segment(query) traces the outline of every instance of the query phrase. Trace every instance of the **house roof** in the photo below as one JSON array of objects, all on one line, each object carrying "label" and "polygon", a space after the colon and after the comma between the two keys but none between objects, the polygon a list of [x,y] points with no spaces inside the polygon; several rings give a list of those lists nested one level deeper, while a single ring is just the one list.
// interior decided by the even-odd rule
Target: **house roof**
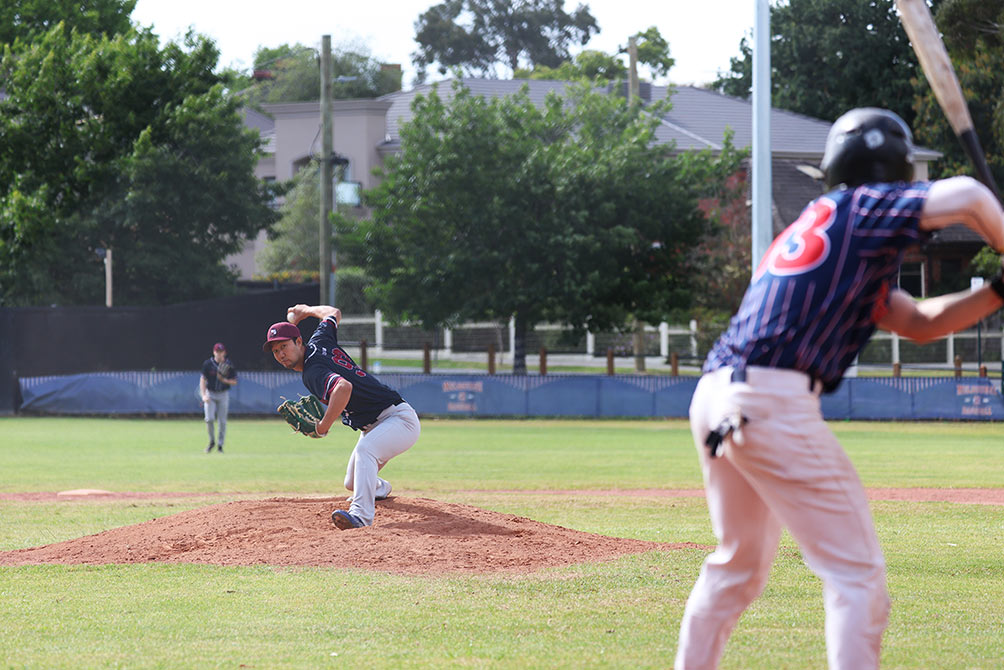
[{"label": "house roof", "polygon": [[[688,86],[671,87],[650,85],[643,88],[643,96],[653,101],[664,100],[668,94],[673,108],[662,117],[656,136],[661,141],[674,142],[679,150],[720,150],[727,128],[734,132],[733,143],[738,149],[752,146],[753,130],[751,102],[704,89]],[[802,159],[817,166],[822,156],[830,122],[774,108],[770,116],[772,153],[775,158]],[[475,95],[494,96],[512,95],[525,85],[531,100],[536,104],[542,104],[549,91],[561,93],[572,83],[563,81],[541,80],[508,80],[464,78],[460,82]],[[453,95],[453,79],[433,84],[424,84],[407,91],[399,91],[383,97],[392,103],[388,111],[386,149],[394,150],[400,145],[399,127],[412,118],[411,103],[418,94],[426,95],[436,86],[442,99],[449,100]],[[930,161],[939,158],[941,153],[925,148],[917,148],[916,155],[917,160]]]}]

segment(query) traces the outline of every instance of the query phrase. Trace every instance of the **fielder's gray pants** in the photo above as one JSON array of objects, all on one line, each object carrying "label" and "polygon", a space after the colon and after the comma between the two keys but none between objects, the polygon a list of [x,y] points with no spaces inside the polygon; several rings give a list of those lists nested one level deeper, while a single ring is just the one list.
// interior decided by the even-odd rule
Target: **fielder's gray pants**
[{"label": "fielder's gray pants", "polygon": [[[204,415],[210,441],[220,447],[224,445],[229,404],[229,391],[223,391],[216,392],[208,391],[209,400],[203,403],[204,407]],[[218,421],[219,425],[218,434],[218,439],[214,437],[214,421]]]}]

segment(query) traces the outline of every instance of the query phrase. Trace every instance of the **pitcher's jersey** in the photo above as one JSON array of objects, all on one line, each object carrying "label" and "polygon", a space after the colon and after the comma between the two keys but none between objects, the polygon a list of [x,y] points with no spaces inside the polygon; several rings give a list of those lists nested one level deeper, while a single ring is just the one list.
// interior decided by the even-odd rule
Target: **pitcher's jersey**
[{"label": "pitcher's jersey", "polygon": [[308,342],[303,367],[303,382],[309,391],[327,405],[331,392],[339,377],[343,377],[351,383],[353,388],[348,404],[342,414],[342,422],[354,429],[360,429],[374,422],[382,411],[388,407],[403,402],[400,395],[357,366],[348,354],[337,343],[337,326],[334,316],[329,316],[321,321]]},{"label": "pitcher's jersey", "polygon": [[807,205],[798,219],[774,240],[752,278],[740,308],[709,354],[703,369],[705,373],[727,366],[759,366],[799,370],[822,382],[825,390],[832,391],[838,386],[844,373],[871,336],[888,307],[888,297],[906,249],[927,235],[918,228],[919,217],[931,183],[927,182],[911,183],[878,183],[830,192]]}]

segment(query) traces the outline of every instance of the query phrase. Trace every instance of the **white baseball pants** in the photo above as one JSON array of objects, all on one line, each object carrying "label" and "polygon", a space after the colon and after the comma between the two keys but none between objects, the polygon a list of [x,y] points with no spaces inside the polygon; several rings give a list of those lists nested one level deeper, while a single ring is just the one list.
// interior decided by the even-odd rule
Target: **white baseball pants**
[{"label": "white baseball pants", "polygon": [[[826,617],[825,632],[830,670],[866,670],[879,667],[881,637],[888,620],[890,604],[886,588],[884,562],[863,487],[848,457],[822,418],[817,388],[811,391],[809,377],[796,371],[751,367],[744,382],[731,382],[731,367],[709,373],[700,380],[690,407],[691,428],[701,461],[711,524],[719,546],[706,559],[683,613],[675,670],[702,670],[716,668],[731,631],[745,608],[763,591],[783,527],[787,528],[798,544],[807,565],[822,579]],[[738,411],[749,421],[724,442],[718,458],[710,459],[704,438],[727,416]]]},{"label": "white baseball pants", "polygon": [[390,494],[391,484],[378,476],[379,470],[392,458],[406,451],[417,442],[420,432],[420,422],[414,409],[407,402],[387,408],[380,414],[375,422],[363,429],[349,460],[344,483],[346,488],[353,492],[349,512],[364,521],[366,525],[372,525],[375,514],[375,497]]}]

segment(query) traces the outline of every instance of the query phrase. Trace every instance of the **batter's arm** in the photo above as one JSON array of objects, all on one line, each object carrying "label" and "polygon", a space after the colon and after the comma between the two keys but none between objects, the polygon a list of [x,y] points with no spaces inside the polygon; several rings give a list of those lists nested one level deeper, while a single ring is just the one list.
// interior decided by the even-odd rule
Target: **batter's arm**
[{"label": "batter's arm", "polygon": [[288,308],[287,314],[287,320],[293,324],[297,324],[306,317],[313,317],[322,320],[330,316],[334,316],[337,326],[340,323],[341,313],[339,309],[331,306],[324,305],[310,306],[303,304],[298,304]]},{"label": "batter's arm", "polygon": [[969,290],[917,301],[904,291],[895,288],[890,294],[887,312],[878,324],[879,328],[893,332],[921,343],[925,343],[971,326],[981,319],[1004,307],[1004,299],[990,284],[986,284],[973,292]]},{"label": "batter's arm", "polygon": [[343,378],[339,378],[336,382],[330,394],[324,416],[317,424],[316,431],[319,435],[325,435],[340,417],[348,403],[353,390],[352,384],[347,380]]},{"label": "batter's arm", "polygon": [[961,223],[978,234],[994,249],[999,252],[1004,252],[1004,211],[996,198],[988,188],[971,177],[959,176],[932,182],[919,221],[920,228],[927,231],[939,230],[955,223]]}]

